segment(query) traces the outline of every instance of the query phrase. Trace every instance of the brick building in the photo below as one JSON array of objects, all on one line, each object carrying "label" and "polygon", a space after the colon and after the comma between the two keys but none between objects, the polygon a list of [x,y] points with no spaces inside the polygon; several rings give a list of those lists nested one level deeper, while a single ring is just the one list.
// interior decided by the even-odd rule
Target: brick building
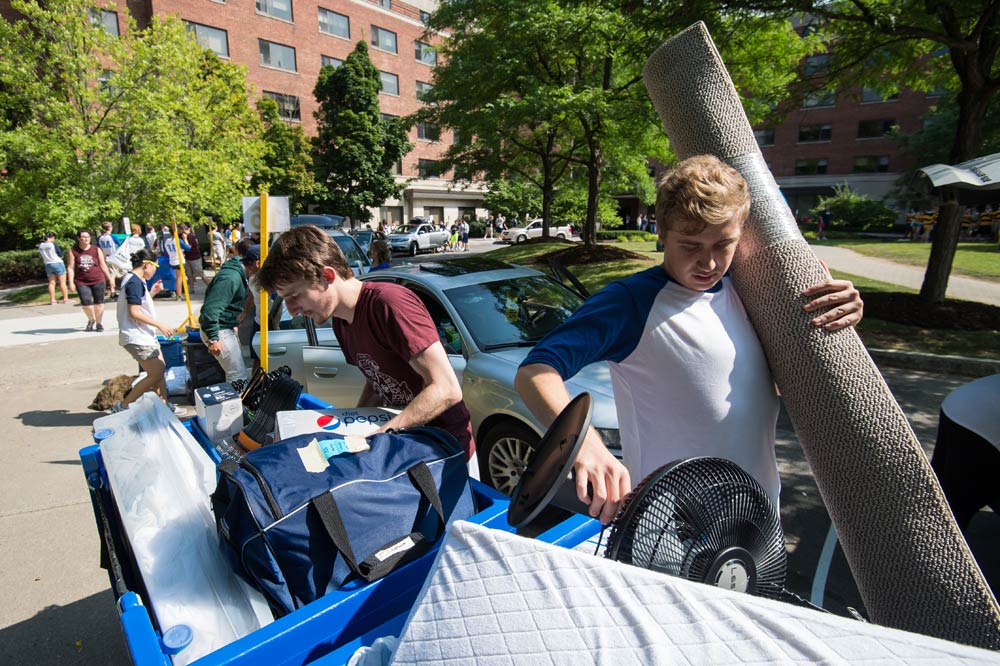
[{"label": "brick building", "polygon": [[[266,94],[277,100],[282,118],[291,123],[300,123],[308,135],[316,134],[314,87],[323,64],[339,65],[362,39],[368,41],[371,60],[381,73],[383,89],[379,99],[383,115],[406,116],[420,107],[419,95],[432,83],[432,70],[436,60],[432,38],[425,37],[424,21],[438,4],[434,0],[258,0],[113,0],[119,11],[102,10],[100,19],[108,30],[124,30],[123,12],[127,9],[140,29],[149,24],[153,16],[174,15],[186,22],[200,44],[214,51],[219,57],[246,66],[256,95]],[[397,166],[397,181],[406,184],[401,200],[387,200],[380,209],[372,211],[375,220],[388,219],[397,223],[418,215],[432,216],[438,220],[456,220],[466,215],[485,216],[482,202],[483,186],[459,184],[446,178],[424,177],[424,172],[443,151],[442,141],[452,141],[451,132],[438,134],[436,128],[419,126],[410,131],[410,141],[416,146]],[[13,17],[9,0],[0,0],[0,15]]]}]

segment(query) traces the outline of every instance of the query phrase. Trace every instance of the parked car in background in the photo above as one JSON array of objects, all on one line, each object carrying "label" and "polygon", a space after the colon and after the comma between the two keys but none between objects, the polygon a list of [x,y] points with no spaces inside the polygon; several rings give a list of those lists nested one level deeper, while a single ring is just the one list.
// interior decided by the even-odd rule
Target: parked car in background
[{"label": "parked car in background", "polygon": [[[565,285],[538,271],[482,257],[471,256],[386,269],[362,276],[365,281],[391,281],[411,288],[425,304],[437,328],[441,342],[461,384],[466,405],[470,410],[481,480],[510,495],[530,455],[544,431],[521,400],[512,383],[518,367],[532,347],[548,332],[568,318],[584,300]],[[290,329],[269,332],[269,368],[287,364],[308,392],[339,407],[356,406],[366,379],[360,371],[347,363],[328,322],[318,325],[299,315],[292,320]],[[599,363],[588,366],[567,383],[571,395],[588,390],[595,401],[592,422],[612,452],[620,456],[620,439],[608,364]],[[259,353],[259,333],[252,342]]]},{"label": "parked car in background", "polygon": [[[512,243],[520,243],[530,238],[538,238],[542,237],[542,233],[543,219],[537,218],[526,225],[508,228],[502,232],[500,238],[501,242]],[[568,225],[558,226],[552,225],[549,231],[551,237],[561,239],[572,238],[572,227]]]},{"label": "parked car in background", "polygon": [[351,235],[366,254],[368,254],[371,243],[377,240],[386,240],[386,235],[380,231],[364,228],[360,228],[351,231]]},{"label": "parked car in background", "polygon": [[446,245],[450,235],[449,231],[438,228],[431,220],[424,218],[413,218],[410,223],[400,225],[386,237],[393,253],[406,253],[414,257],[420,252],[433,250]]},{"label": "parked car in background", "polygon": [[290,216],[290,226],[294,227],[308,224],[325,229],[341,229],[347,220],[345,216],[334,214],[302,214]]}]

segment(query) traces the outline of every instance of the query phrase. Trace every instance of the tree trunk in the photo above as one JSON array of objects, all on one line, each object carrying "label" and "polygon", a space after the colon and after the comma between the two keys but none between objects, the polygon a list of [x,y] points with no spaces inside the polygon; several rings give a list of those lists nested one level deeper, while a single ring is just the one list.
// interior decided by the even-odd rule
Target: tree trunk
[{"label": "tree trunk", "polygon": [[601,162],[601,149],[591,138],[591,148],[588,159],[587,168],[588,179],[587,212],[583,231],[581,237],[584,244],[591,247],[596,246],[596,221],[600,194]]}]

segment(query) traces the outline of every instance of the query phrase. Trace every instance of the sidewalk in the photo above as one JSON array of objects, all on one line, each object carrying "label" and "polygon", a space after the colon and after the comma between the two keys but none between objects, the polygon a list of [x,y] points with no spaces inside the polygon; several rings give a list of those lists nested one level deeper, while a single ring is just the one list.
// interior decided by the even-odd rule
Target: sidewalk
[{"label": "sidewalk", "polygon": [[[905,265],[882,259],[865,256],[846,248],[824,245],[818,241],[809,245],[818,258],[826,262],[830,269],[878,280],[919,290],[923,281],[925,268]],[[958,276],[953,274],[949,278],[946,296],[950,298],[971,301],[1000,306],[1000,283]]]}]

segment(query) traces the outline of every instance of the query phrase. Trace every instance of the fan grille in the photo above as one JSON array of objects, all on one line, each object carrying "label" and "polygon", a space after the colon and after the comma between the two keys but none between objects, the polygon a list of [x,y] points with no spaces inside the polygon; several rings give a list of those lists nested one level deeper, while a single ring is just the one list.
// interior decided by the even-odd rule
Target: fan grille
[{"label": "fan grille", "polygon": [[613,524],[606,552],[607,558],[696,581],[715,584],[716,559],[722,551],[731,548],[744,549],[750,558],[751,578],[748,591],[763,596],[778,597],[784,583],[786,568],[786,556],[779,516],[759,483],[732,461],[716,458],[693,458],[665,465],[644,479],[626,498]]}]

